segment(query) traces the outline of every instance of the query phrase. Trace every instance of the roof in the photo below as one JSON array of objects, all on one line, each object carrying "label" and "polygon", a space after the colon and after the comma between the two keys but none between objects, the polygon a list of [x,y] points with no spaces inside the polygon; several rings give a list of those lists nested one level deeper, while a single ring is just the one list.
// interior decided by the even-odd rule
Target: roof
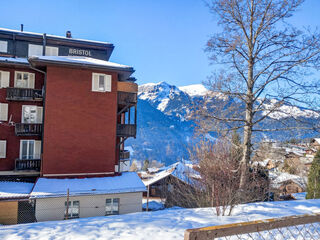
[{"label": "roof", "polygon": [[88,57],[76,56],[31,56],[33,57],[29,57],[29,61],[35,61],[53,63],[51,62],[57,63],[61,63],[81,65],[95,66],[113,69],[117,70],[121,70],[133,72],[134,71],[132,67],[130,66],[120,64],[108,61],[92,58]]},{"label": "roof", "polygon": [[0,184],[0,199],[13,199],[28,198],[30,193],[31,192],[34,185],[34,183],[19,182],[15,182],[1,181]]},{"label": "roof", "polygon": [[[96,45],[110,45],[107,47],[113,47],[113,45],[112,43],[99,41],[89,40],[73,38],[69,38],[62,36],[47,34],[46,33],[46,37],[49,38],[60,40],[63,40],[71,42],[79,42],[88,43],[92,43]],[[0,33],[14,33],[18,35],[30,37],[43,37],[43,33],[39,33],[24,31],[10,29],[4,28],[0,28]]]},{"label": "roof", "polygon": [[313,140],[319,144],[320,144],[320,138],[314,138]]},{"label": "roof", "polygon": [[146,186],[151,185],[165,178],[170,175],[171,175],[186,183],[190,183],[194,180],[192,179],[197,179],[201,178],[200,174],[196,171],[193,168],[191,164],[181,163],[183,162],[177,162],[165,168],[164,169],[164,170],[157,173],[153,175],[149,178],[148,179],[144,179],[143,182]]},{"label": "roof", "polygon": [[126,193],[137,192],[141,192],[146,191],[145,186],[139,177],[136,172],[125,172],[120,176],[108,177],[86,178],[80,179],[76,178],[70,179],[63,179],[41,178],[38,179],[33,190],[30,195],[31,198],[38,198],[61,197],[67,195],[67,191],[69,188],[69,195],[72,196],[86,195],[107,194]]},{"label": "roof", "polygon": [[0,63],[16,64],[21,65],[29,65],[29,63],[27,59],[25,58],[20,58],[4,57],[0,57]]}]

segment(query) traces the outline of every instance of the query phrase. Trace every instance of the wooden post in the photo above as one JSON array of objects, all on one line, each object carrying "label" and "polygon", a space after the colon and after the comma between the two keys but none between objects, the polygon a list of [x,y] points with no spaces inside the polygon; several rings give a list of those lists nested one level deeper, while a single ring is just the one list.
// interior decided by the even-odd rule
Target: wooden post
[{"label": "wooden post", "polygon": [[69,187],[67,190],[67,200],[66,213],[66,218],[64,219],[68,220],[69,205]]},{"label": "wooden post", "polygon": [[147,202],[146,211],[148,211],[149,197],[150,184],[149,186],[148,184],[147,191]]}]

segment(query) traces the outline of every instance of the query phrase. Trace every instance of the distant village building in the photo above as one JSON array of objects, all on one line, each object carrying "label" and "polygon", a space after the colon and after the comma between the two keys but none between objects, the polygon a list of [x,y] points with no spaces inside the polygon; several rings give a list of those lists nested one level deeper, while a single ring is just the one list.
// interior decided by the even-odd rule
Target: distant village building
[{"label": "distant village building", "polygon": [[[108,61],[114,48],[112,43],[76,39],[72,38],[70,31],[65,37],[26,32],[0,28],[0,181],[19,181],[40,182],[44,179],[77,178],[108,177],[114,180],[113,185],[117,186],[116,180],[125,172],[129,170],[130,152],[124,149],[125,140],[136,136],[137,102],[137,95],[138,87],[131,75],[135,71],[132,67]],[[137,206],[130,209],[133,211],[141,210],[141,203],[137,204],[142,194],[140,183],[135,181],[140,192],[133,191],[130,198],[134,198]],[[43,199],[34,202],[36,210],[38,204],[46,202],[49,208],[52,199],[48,200]],[[123,188],[132,189],[131,182],[121,182]],[[60,207],[65,208],[65,200],[61,200]],[[91,194],[101,198],[98,193],[92,192]],[[120,206],[123,200],[119,194]],[[44,190],[50,193],[50,187]],[[126,199],[130,192],[126,192]],[[119,209],[118,213],[123,212]]]},{"label": "distant village building", "polygon": [[317,149],[315,150],[320,150],[320,138],[316,138],[312,139],[310,144],[312,148]]}]

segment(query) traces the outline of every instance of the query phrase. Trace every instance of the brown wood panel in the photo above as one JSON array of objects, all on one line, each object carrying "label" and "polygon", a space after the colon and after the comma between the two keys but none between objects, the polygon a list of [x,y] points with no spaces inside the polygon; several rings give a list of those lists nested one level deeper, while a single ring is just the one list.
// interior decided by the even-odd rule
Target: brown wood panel
[{"label": "brown wood panel", "polygon": [[130,92],[137,93],[138,91],[138,85],[136,83],[128,82],[122,82],[118,81],[118,91],[126,92]]},{"label": "brown wood panel", "polygon": [[18,201],[0,201],[0,224],[6,224],[4,225],[13,224],[17,224],[18,208]]}]

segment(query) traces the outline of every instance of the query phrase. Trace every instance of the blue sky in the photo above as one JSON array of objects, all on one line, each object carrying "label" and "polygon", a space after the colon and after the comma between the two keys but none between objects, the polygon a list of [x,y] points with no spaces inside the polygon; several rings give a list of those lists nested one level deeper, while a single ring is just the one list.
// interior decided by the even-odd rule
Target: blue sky
[{"label": "blue sky", "polygon": [[[159,1],[149,0],[92,0],[88,1],[72,0],[54,0],[50,1],[32,0],[25,1],[8,0],[1,2],[0,27],[19,29],[22,22],[26,31],[61,35],[65,35],[66,30],[72,30],[72,37],[111,42],[116,46],[110,61],[112,61],[133,66],[136,70],[135,76],[139,84],[164,81],[179,86],[200,83],[205,80],[212,70],[206,55],[203,50],[210,34],[218,30],[214,18],[210,13],[202,0],[163,0]],[[320,0],[306,0],[300,11],[296,13],[292,20],[293,24],[298,26],[309,25],[313,28],[320,25]]]}]

